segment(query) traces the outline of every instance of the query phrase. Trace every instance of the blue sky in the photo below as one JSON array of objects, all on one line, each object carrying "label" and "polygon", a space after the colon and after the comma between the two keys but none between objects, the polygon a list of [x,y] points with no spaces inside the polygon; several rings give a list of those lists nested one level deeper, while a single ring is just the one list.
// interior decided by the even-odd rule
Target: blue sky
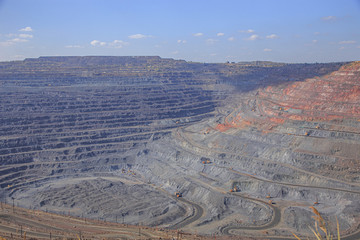
[{"label": "blue sky", "polygon": [[0,61],[17,60],[31,57],[64,55],[69,56],[103,55],[130,56],[149,55],[203,62],[247,61],[264,60],[280,62],[327,62],[360,60],[360,0],[186,0],[0,0]]}]

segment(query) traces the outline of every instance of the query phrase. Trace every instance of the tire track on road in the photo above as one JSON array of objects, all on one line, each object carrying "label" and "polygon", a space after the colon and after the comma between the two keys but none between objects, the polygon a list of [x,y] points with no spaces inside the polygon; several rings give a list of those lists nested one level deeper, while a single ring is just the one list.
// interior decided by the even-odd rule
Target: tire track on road
[{"label": "tire track on road", "polygon": [[202,217],[204,212],[203,208],[199,205],[195,203],[189,201],[181,197],[182,198],[178,198],[177,200],[190,205],[193,207],[193,214],[187,217],[181,221],[169,227],[168,228],[168,229],[173,230],[179,229],[184,227],[196,221]]}]

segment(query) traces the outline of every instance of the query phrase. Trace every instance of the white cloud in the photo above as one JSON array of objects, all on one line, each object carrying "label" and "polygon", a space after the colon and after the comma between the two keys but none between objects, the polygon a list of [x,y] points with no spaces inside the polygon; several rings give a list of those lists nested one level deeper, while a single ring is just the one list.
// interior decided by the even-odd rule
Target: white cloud
[{"label": "white cloud", "polygon": [[261,37],[258,36],[260,35],[255,34],[251,35],[249,38],[245,39],[251,41],[257,40]]},{"label": "white cloud", "polygon": [[15,44],[16,43],[10,40],[8,40],[6,41],[0,42],[0,46],[5,47],[11,46]]},{"label": "white cloud", "polygon": [[324,21],[333,21],[337,20],[336,16],[327,16],[320,18]]},{"label": "white cloud", "polygon": [[96,46],[105,46],[106,44],[106,42],[102,42],[98,40],[94,40],[90,42],[91,45]]},{"label": "white cloud", "polygon": [[[33,38],[33,36],[32,34],[22,33],[20,34],[11,33],[4,35],[7,39],[8,38],[6,41],[0,42],[0,45],[3,46],[11,46],[20,43],[24,43],[29,41],[29,39]],[[31,29],[30,27],[26,27],[28,28],[21,29],[18,31],[30,31]]]},{"label": "white cloud", "polygon": [[197,33],[193,34],[193,36],[198,37],[203,36],[203,33]]},{"label": "white cloud", "polygon": [[271,52],[272,50],[273,49],[266,48],[262,51],[267,52]]},{"label": "white cloud", "polygon": [[249,30],[241,30],[238,32],[245,33],[252,33],[256,32],[252,29],[247,29]]},{"label": "white cloud", "polygon": [[177,44],[178,43],[184,44],[188,42],[185,40],[177,40]]},{"label": "white cloud", "polygon": [[216,36],[224,36],[225,34],[220,32],[216,34],[218,35]]},{"label": "white cloud", "polygon": [[173,54],[175,55],[179,53],[179,51],[174,51],[170,53]]},{"label": "white cloud", "polygon": [[25,39],[19,38],[15,38],[9,41],[16,43],[26,42],[29,40]]},{"label": "white cloud", "polygon": [[111,42],[103,42],[98,40],[94,40],[90,42],[91,45],[97,47],[106,47],[104,46],[108,47],[117,48],[122,48],[122,47],[127,45],[130,43],[120,40],[115,40]]},{"label": "white cloud", "polygon": [[122,48],[122,47],[127,45],[130,43],[120,40],[115,40],[107,45],[109,45],[109,46],[117,48]]},{"label": "white cloud", "polygon": [[279,36],[275,34],[272,34],[265,37],[268,39],[275,39],[279,38]]},{"label": "white cloud", "polygon": [[342,41],[338,43],[340,44],[354,44],[357,42],[353,40],[346,40],[348,41]]},{"label": "white cloud", "polygon": [[346,48],[343,46],[338,49],[340,50],[344,50]]},{"label": "white cloud", "polygon": [[152,36],[150,35],[139,34],[136,34],[128,36],[128,38],[133,39],[139,39],[148,38]]},{"label": "white cloud", "polygon": [[22,38],[33,38],[33,35],[29,34],[19,34],[19,37]]},{"label": "white cloud", "polygon": [[33,35],[31,34],[18,34],[10,33],[5,35],[7,36],[5,37],[12,38],[33,38]]},{"label": "white cloud", "polygon": [[360,48],[360,44],[359,46],[356,47],[359,48]]},{"label": "white cloud", "polygon": [[211,53],[210,56],[217,56],[217,54],[215,53]]},{"label": "white cloud", "polygon": [[21,29],[18,31],[31,32],[34,30],[30,27],[26,27]]},{"label": "white cloud", "polygon": [[220,40],[212,39],[207,39],[206,42],[208,45],[212,45],[219,41]]},{"label": "white cloud", "polygon": [[312,43],[316,44],[316,43],[319,41],[315,39],[311,41],[313,42]]},{"label": "white cloud", "polygon": [[15,38],[2,42],[0,42],[0,45],[3,46],[11,46],[17,43],[21,43],[28,42],[28,40],[27,39],[19,38]]},{"label": "white cloud", "polygon": [[236,39],[234,37],[230,37],[229,36],[228,41],[234,41]]}]

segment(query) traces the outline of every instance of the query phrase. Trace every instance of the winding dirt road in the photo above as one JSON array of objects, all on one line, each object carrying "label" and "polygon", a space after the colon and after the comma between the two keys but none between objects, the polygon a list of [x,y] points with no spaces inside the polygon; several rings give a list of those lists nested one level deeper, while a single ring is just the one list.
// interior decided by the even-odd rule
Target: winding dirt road
[{"label": "winding dirt road", "polygon": [[183,198],[178,198],[178,201],[180,201],[193,207],[193,212],[192,214],[181,221],[172,226],[168,227],[168,229],[172,229],[173,230],[182,228],[196,221],[202,217],[204,212],[203,208],[199,205],[189,201]]},{"label": "winding dirt road", "polygon": [[[221,230],[221,234],[230,235],[232,230],[265,230],[270,229],[276,227],[280,223],[281,219],[281,210],[280,208],[266,202],[253,198],[244,196],[237,193],[232,194],[252,201],[259,202],[267,205],[272,208],[274,213],[272,218],[270,222],[264,225],[258,226],[242,226],[233,224],[233,225],[224,226]],[[338,188],[336,187],[327,187],[312,185],[308,185],[291,183],[279,182],[263,178],[250,174],[234,170],[231,168],[214,164],[212,166],[226,169],[233,173],[251,178],[257,181],[286,186],[297,188],[308,188],[325,190],[348,193],[353,194],[360,195],[360,191],[358,190]],[[188,135],[188,134],[193,132],[188,131],[181,127],[176,129],[174,136],[180,141],[182,142],[184,147],[188,146],[186,145],[192,146],[188,149],[196,148],[200,153],[208,154],[212,152],[220,153],[233,154],[237,155],[233,152],[221,151],[217,151],[208,147],[193,141]],[[310,175],[311,176],[323,178],[333,181],[345,184],[350,187],[355,188],[360,186],[358,184],[346,182],[341,180],[319,175],[315,173],[300,169],[285,163],[276,163],[288,167],[296,171],[302,172]],[[343,240],[360,240],[360,230],[349,235],[342,237]],[[272,237],[268,236],[267,239],[276,240],[281,240],[288,239],[288,237],[280,237],[274,236]],[[207,186],[213,188],[213,190],[224,193],[224,190],[216,189],[210,185]],[[274,161],[265,160],[268,162],[272,162]],[[262,158],[257,160],[263,160]]]},{"label": "winding dirt road", "polygon": [[242,198],[261,203],[261,204],[265,204],[270,207],[273,211],[273,216],[270,222],[264,225],[258,226],[238,226],[234,225],[226,226],[220,230],[222,233],[227,235],[231,235],[230,231],[233,230],[264,230],[269,229],[275,227],[280,223],[281,219],[281,209],[271,204],[269,204],[265,202],[254,198],[248,197],[241,195],[238,193],[231,194]]}]

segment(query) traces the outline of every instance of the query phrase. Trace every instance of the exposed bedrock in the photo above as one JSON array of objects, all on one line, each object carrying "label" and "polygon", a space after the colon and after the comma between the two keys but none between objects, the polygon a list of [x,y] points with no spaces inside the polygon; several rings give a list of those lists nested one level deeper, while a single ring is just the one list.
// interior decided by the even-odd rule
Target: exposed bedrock
[{"label": "exposed bedrock", "polygon": [[290,231],[305,235],[310,234],[308,226],[313,224],[311,206],[315,206],[325,218],[331,221],[338,216],[342,233],[352,235],[360,225],[360,166],[359,63],[303,64],[289,64],[262,62],[218,64],[188,63],[183,61],[153,57],[47,57],[16,62],[0,63],[0,188],[1,200],[31,208],[104,220],[182,229],[205,234],[238,234],[260,238],[291,235]]}]

